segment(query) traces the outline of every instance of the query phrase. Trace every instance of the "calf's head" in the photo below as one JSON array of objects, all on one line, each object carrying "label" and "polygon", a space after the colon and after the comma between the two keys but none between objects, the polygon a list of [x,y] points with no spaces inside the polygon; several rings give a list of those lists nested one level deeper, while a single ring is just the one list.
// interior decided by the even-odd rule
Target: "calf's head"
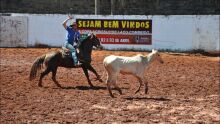
[{"label": "calf's head", "polygon": [[164,62],[161,57],[158,51],[153,49],[152,52],[154,55],[154,59],[158,61],[163,64]]}]

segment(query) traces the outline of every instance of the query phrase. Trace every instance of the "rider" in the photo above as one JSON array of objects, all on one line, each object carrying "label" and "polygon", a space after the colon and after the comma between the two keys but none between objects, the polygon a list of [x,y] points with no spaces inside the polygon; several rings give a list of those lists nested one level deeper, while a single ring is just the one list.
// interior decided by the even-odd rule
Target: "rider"
[{"label": "rider", "polygon": [[75,68],[76,67],[80,67],[81,66],[81,62],[80,64],[76,55],[76,46],[79,41],[80,36],[80,32],[77,30],[77,26],[76,22],[74,22],[69,26],[66,25],[67,21],[72,19],[72,17],[68,16],[68,18],[62,23],[64,28],[67,30],[67,34],[65,44],[64,42],[64,47],[70,50],[74,63]]}]

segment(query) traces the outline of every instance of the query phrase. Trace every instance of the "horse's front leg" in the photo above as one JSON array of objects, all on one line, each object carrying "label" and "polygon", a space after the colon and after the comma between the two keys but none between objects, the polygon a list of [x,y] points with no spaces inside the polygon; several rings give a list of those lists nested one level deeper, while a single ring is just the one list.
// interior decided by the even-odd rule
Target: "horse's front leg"
[{"label": "horse's front leg", "polygon": [[92,64],[88,64],[87,67],[87,69],[94,73],[96,76],[97,80],[99,80],[100,82],[104,82],[103,81],[100,76],[100,74],[99,76],[95,69],[90,65]]},{"label": "horse's front leg", "polygon": [[83,68],[84,73],[86,76],[88,82],[91,87],[94,87],[93,84],[92,84],[90,79],[89,78],[88,70],[85,65],[82,65],[82,70]]},{"label": "horse's front leg", "polygon": [[61,86],[56,79],[57,67],[54,67],[52,70],[52,79],[57,86],[60,87],[61,87]]}]

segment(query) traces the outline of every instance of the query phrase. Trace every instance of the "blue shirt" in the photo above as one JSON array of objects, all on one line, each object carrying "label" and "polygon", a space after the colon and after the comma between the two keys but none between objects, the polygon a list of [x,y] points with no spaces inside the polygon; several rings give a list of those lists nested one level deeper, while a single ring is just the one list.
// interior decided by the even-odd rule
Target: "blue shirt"
[{"label": "blue shirt", "polygon": [[77,31],[72,30],[72,28],[68,26],[66,29],[67,31],[66,40],[65,44],[68,43],[72,45],[73,45],[74,41],[76,44],[78,42],[80,37],[80,33]]}]

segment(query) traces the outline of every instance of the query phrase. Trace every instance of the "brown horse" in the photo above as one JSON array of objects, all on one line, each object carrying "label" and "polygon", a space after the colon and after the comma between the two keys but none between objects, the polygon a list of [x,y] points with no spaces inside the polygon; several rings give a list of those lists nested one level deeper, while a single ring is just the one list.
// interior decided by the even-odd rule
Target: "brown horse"
[{"label": "brown horse", "polygon": [[[71,57],[71,55],[67,55],[62,51],[58,51],[54,52],[51,52],[41,56],[36,59],[31,68],[29,79],[30,81],[36,78],[37,74],[44,64],[46,68],[45,69],[40,75],[40,79],[37,86],[42,87],[42,78],[50,72],[52,72],[52,79],[58,87],[62,87],[61,86],[56,79],[56,75],[58,67],[73,68],[75,68],[73,60]],[[78,44],[79,51],[78,55],[77,55],[82,64],[81,67],[83,70],[85,75],[86,75],[88,82],[91,87],[93,87],[93,85],[90,80],[89,78],[88,71],[89,70],[94,73],[99,81],[102,82],[102,80],[96,71],[91,65],[91,60],[92,62],[91,56],[92,50],[94,45],[97,48],[102,48],[101,44],[98,38],[93,34],[92,34],[86,38]]]}]

